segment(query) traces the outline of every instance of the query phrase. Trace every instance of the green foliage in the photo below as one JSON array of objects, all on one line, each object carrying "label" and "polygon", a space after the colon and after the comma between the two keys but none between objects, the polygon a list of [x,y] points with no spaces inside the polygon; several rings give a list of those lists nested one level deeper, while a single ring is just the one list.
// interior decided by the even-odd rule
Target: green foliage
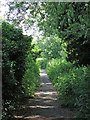
[{"label": "green foliage", "polygon": [[27,70],[25,72],[24,77],[23,75],[22,85],[25,90],[25,94],[26,96],[30,96],[33,95],[36,89],[36,88],[39,84],[38,79],[39,81],[39,70],[38,63],[37,65],[35,61],[31,59],[33,57],[30,55],[28,55],[26,59],[26,64]]},{"label": "green foliage", "polygon": [[45,69],[48,61],[46,58],[38,58],[37,61],[37,63],[41,69]]},{"label": "green foliage", "polygon": [[85,65],[90,64],[89,60],[90,62],[89,52],[87,51],[90,51],[90,45],[89,38],[87,38],[87,26],[84,25],[86,24],[81,25],[80,23],[73,23],[73,24],[69,26],[67,30],[66,29],[64,33],[63,31],[63,35],[66,36],[65,39],[67,42],[68,43],[67,48],[68,56],[67,60],[72,61],[70,62],[76,61],[76,63],[80,64],[78,65],[83,65],[81,64]]},{"label": "green foliage", "polygon": [[61,101],[62,99],[61,105],[63,106],[67,106],[71,108],[75,108],[76,112],[76,116],[79,118],[87,118],[85,119],[89,120],[90,116],[89,112],[90,110],[90,96],[89,94],[90,90],[89,86],[90,82],[89,79],[90,81],[90,66],[86,67],[87,66],[78,67],[74,67],[70,62],[62,61],[61,61],[57,59],[58,60],[53,60],[48,63],[47,68],[47,72],[50,79],[56,87],[60,96]]},{"label": "green foliage", "polygon": [[[90,3],[89,2],[85,3],[87,2],[80,3],[82,2],[77,3],[77,2],[72,3],[68,2],[47,2],[35,3],[23,2],[25,3],[19,2],[11,2],[11,4],[10,8],[14,8],[8,13],[13,14],[14,14],[16,8],[18,12],[19,13],[21,13],[16,15],[15,18],[11,19],[14,23],[14,24],[18,22],[16,21],[19,21],[18,24],[20,24],[20,21],[27,21],[28,22],[24,22],[27,26],[27,27],[36,22],[37,22],[40,31],[43,31],[43,33],[45,37],[49,37],[52,35],[56,35],[60,38],[62,38],[66,43],[67,41],[67,51],[68,55],[67,60],[71,61],[69,62],[75,62],[76,64],[83,65],[81,64],[85,65],[90,64],[90,58],[89,54],[90,48],[90,44],[89,40],[90,38],[89,34],[90,32],[89,15],[89,11]],[[27,14],[28,18],[24,20],[24,16],[28,10],[29,12],[30,10],[30,14]],[[50,53],[52,56],[51,50],[49,53],[48,51],[48,57]],[[55,51],[53,52],[58,54],[57,51]],[[57,56],[54,53],[55,57],[51,56],[54,58]],[[50,45],[50,50],[51,48],[51,43]],[[18,16],[21,15],[21,17]],[[55,48],[56,50],[56,45]],[[33,17],[33,21],[32,19]],[[49,47],[49,45],[47,46]],[[47,49],[49,50],[49,48]],[[16,17],[16,20],[15,19]],[[46,54],[46,51],[45,52]]]},{"label": "green foliage", "polygon": [[89,40],[90,38],[89,34],[90,30],[89,17],[89,9],[90,3],[65,3],[52,2],[48,3],[42,3],[40,7],[44,9],[44,13],[43,10],[39,8],[41,10],[40,13],[41,14],[43,14],[44,18],[41,16],[39,20],[38,18],[38,21],[40,29],[44,31],[44,35],[47,36],[53,35],[56,34],[66,42],[67,42],[67,51],[68,55],[67,60],[71,62],[75,62],[76,64],[83,65],[81,64],[85,65],[90,64],[90,58],[89,54],[90,48],[90,44]]},{"label": "green foliage", "polygon": [[54,58],[59,58],[64,57],[65,59],[66,55],[65,51],[66,53],[65,48],[66,46],[64,42],[63,44],[63,40],[61,40],[57,35],[55,36],[45,37],[40,40],[37,40],[37,44],[42,51],[41,56],[42,57],[43,57],[49,60],[53,58],[56,59]]},{"label": "green foliage", "polygon": [[[3,46],[2,51],[3,54],[2,55],[3,60],[2,63],[2,68],[3,70],[2,75],[3,83],[2,90],[3,94],[2,92],[3,102],[3,110],[7,115],[12,113],[10,112],[14,109],[15,105],[16,103],[17,105],[17,100],[21,98],[20,97],[22,93],[21,86],[20,87],[22,77],[24,72],[24,58],[26,57],[22,55],[25,54],[24,46],[20,44],[22,40],[23,37],[22,32],[20,29],[13,28],[15,27],[7,23],[3,22],[2,25],[2,35],[3,33],[2,42]],[[11,108],[12,105],[12,110]]]},{"label": "green foliage", "polygon": [[[90,50],[90,40],[89,42],[90,36],[89,11],[90,3],[82,2],[84,3],[80,3],[72,2],[74,3],[62,2],[43,2],[39,3],[19,2],[11,2],[9,6],[10,6],[9,16],[8,17],[10,21],[18,26],[21,22],[25,24],[26,29],[27,29],[36,22],[38,25],[40,31],[43,31],[44,37],[43,39],[37,41],[38,46],[42,51],[41,57],[43,57],[46,59],[37,60],[38,65],[42,68],[45,68],[48,60],[50,60],[47,66],[47,70],[49,77],[55,86],[56,86],[62,100],[62,105],[76,108],[77,116],[81,118],[85,118],[89,120],[90,114],[89,115],[90,107],[90,98],[89,94],[90,90],[89,88],[90,70],[90,56],[89,52]],[[26,88],[25,93],[31,95],[35,89],[37,83],[38,73],[38,69],[35,62],[37,57],[41,53],[35,45],[31,45],[32,38],[27,36],[23,36],[21,30],[16,28],[9,24],[3,23],[3,79],[4,83],[3,90],[4,102],[6,110],[7,111],[12,108],[11,105],[14,106],[13,104],[19,97],[17,94],[18,90],[21,94],[22,92],[21,87],[23,83],[23,88]],[[79,67],[75,67],[72,63],[75,63],[76,66],[80,65]],[[32,71],[36,68],[35,75]],[[29,12],[25,20],[25,14]],[[29,67],[25,67],[27,62],[28,66]],[[16,16],[12,15],[16,12]],[[64,59],[67,57],[67,58],[68,62]],[[81,65],[86,65],[86,67]],[[26,85],[25,81],[28,83]],[[22,83],[22,78],[23,78],[23,82]],[[8,98],[9,95],[9,100]]]},{"label": "green foliage", "polygon": [[[2,70],[3,68],[2,77],[2,83],[3,81],[2,89],[3,107],[3,119],[5,119],[9,117],[13,114],[13,110],[15,110],[16,106],[19,105],[20,101],[25,95],[26,94],[23,94],[25,90],[22,85],[23,75],[24,77],[25,72],[27,69],[30,71],[31,69],[34,70],[36,69],[38,71],[33,75],[37,76],[39,73],[38,69],[35,64],[35,62],[38,55],[39,57],[39,52],[38,50],[34,50],[35,46],[36,45],[31,45],[32,39],[32,37],[30,36],[26,36],[22,34],[22,30],[14,27],[14,26],[8,23],[3,22],[2,25],[2,35],[3,33],[2,42],[3,46],[2,51]],[[32,67],[30,68],[30,65],[28,69],[27,67],[26,64],[27,63],[29,62],[26,62],[26,59],[29,53],[32,56],[28,59],[33,62],[30,63],[34,66]],[[34,80],[35,82],[36,78],[35,77],[35,80],[32,74],[30,74],[29,77],[31,76]],[[34,67],[35,67],[37,68],[33,68]],[[38,77],[37,78],[38,80]]]},{"label": "green foliage", "polygon": [[73,66],[70,62],[66,63],[68,62],[64,59],[52,59],[52,60],[48,62],[46,69],[47,69],[47,72],[49,76],[50,80],[51,80],[56,83],[57,83],[57,79],[59,75],[64,74],[62,73],[67,72],[68,73],[70,68],[74,67]]},{"label": "green foliage", "polygon": [[[59,36],[59,38],[62,38],[67,44],[67,60],[73,63],[74,62],[77,66],[77,64],[82,65],[82,64],[85,65],[90,64],[90,58],[89,54],[90,48],[90,44],[89,40],[90,38],[89,34],[90,32],[89,15],[89,8],[90,4],[88,3],[65,3],[51,2],[49,3],[41,3],[41,7],[39,6],[40,15],[41,15],[39,19],[38,20],[38,25],[40,29],[44,31],[44,35],[48,37],[52,36],[50,35],[55,35],[55,34]],[[48,53],[49,55],[49,52]]]}]

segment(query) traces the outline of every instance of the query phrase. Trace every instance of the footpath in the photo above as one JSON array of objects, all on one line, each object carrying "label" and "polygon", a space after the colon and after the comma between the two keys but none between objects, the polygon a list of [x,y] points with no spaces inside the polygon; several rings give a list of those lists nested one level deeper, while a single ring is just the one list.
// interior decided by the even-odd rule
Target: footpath
[{"label": "footpath", "polygon": [[68,110],[67,108],[63,108],[60,106],[60,102],[58,98],[59,98],[58,94],[55,87],[53,87],[53,85],[49,79],[48,78],[46,71],[43,69],[42,69],[40,74],[40,78],[39,82],[41,83],[41,87],[36,91],[38,92],[35,92],[35,95],[38,97],[35,97],[35,99],[30,100],[27,105],[23,105],[22,115],[21,115],[17,117],[18,119],[19,120],[61,120],[59,119],[64,120],[71,120],[72,117],[73,119],[73,115],[74,115],[72,111]]}]

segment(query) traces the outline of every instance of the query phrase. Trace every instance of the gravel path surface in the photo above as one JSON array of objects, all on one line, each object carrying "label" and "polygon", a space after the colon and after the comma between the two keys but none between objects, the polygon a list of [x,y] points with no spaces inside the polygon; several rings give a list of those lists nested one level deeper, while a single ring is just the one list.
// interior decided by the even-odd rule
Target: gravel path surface
[{"label": "gravel path surface", "polygon": [[60,120],[62,118],[63,118],[62,120],[71,120],[69,119],[73,117],[73,112],[68,110],[68,109],[60,107],[59,101],[60,102],[58,99],[58,94],[55,88],[54,86],[53,88],[53,86],[50,80],[49,80],[45,70],[43,69],[42,68],[40,75],[40,82],[42,86],[41,86],[35,94],[36,95],[38,96],[34,99],[30,100],[28,104],[25,106],[23,106],[23,108],[25,107],[26,111],[26,113],[24,109],[24,113],[23,118],[25,120]]}]

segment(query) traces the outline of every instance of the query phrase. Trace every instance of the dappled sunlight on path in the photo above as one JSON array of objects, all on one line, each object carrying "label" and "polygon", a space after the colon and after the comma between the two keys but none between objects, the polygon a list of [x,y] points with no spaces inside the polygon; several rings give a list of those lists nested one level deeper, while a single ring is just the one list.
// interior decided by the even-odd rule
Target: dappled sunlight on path
[{"label": "dappled sunlight on path", "polygon": [[19,119],[18,120],[20,119],[25,120],[57,120],[55,119],[59,120],[61,118],[66,118],[64,119],[72,118],[73,114],[74,113],[68,110],[69,109],[61,108],[60,106],[58,98],[58,94],[55,88],[54,86],[53,88],[53,86],[50,80],[49,80],[45,70],[42,69],[40,75],[40,80],[41,86],[35,94],[37,97],[34,98],[36,99],[30,99],[29,103],[27,105],[23,105],[22,108],[23,108],[22,112],[22,116],[16,116],[14,117]]}]

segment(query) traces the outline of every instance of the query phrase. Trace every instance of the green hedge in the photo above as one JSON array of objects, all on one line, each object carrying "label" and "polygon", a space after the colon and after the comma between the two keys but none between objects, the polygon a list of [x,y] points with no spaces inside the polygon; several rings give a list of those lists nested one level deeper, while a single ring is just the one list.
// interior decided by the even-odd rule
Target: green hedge
[{"label": "green hedge", "polygon": [[24,77],[23,75],[22,85],[25,90],[25,95],[28,96],[32,96],[34,93],[37,87],[38,85],[39,87],[39,81],[38,83],[39,78],[39,74],[40,72],[38,64],[33,60],[31,60],[32,56],[31,55],[28,55],[27,59],[26,57],[26,64],[27,70],[25,72]]},{"label": "green hedge", "polygon": [[61,104],[63,106],[68,106],[70,108],[75,108],[76,112],[76,116],[79,118],[87,118],[85,119],[89,120],[90,116],[89,112],[90,110],[90,86],[89,88],[90,80],[90,66],[74,67],[70,62],[62,61],[61,61],[57,59],[58,60],[53,60],[48,63],[47,68],[47,72],[50,79],[56,87],[60,96]]},{"label": "green hedge", "polygon": [[[20,104],[21,99],[27,95],[23,92],[28,88],[23,87],[22,84],[23,76],[25,77],[27,71],[29,70],[29,78],[31,77],[32,79],[30,79],[33,82],[33,78],[35,82],[36,78],[32,76],[39,76],[36,74],[39,74],[38,68],[36,66],[36,59],[38,55],[39,57],[39,50],[38,52],[33,50],[35,45],[33,45],[31,44],[32,40],[32,38],[31,36],[27,36],[22,34],[22,30],[14,27],[14,26],[8,23],[4,22],[2,24],[2,35],[3,33],[2,40],[2,74],[2,93],[3,111],[2,118],[5,120],[9,119],[9,118],[13,113],[14,109],[15,111],[16,106]],[[31,60],[29,67],[26,66],[27,60],[28,55],[32,55],[31,56],[29,59],[30,62]],[[30,70],[36,70],[38,71],[33,74],[34,71],[31,72]],[[30,83],[29,87],[31,85]],[[38,80],[38,77],[37,78]]]}]

